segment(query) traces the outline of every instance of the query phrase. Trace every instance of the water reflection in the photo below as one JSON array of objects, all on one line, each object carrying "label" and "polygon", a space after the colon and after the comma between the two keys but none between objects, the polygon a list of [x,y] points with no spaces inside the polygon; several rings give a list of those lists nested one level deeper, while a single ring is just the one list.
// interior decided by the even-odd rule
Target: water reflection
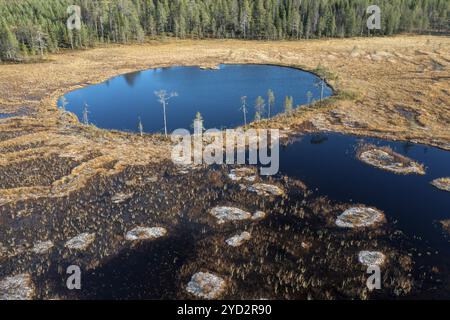
[{"label": "water reflection", "polygon": [[322,144],[328,141],[328,137],[325,135],[317,134],[319,135],[313,135],[315,136],[311,137],[310,142],[312,144]]},{"label": "water reflection", "polygon": [[141,72],[137,71],[138,72],[134,72],[123,75],[124,78],[129,87],[134,87],[137,81],[140,76]]},{"label": "water reflection", "polygon": [[[86,102],[89,106],[89,121],[100,128],[138,132],[138,118],[142,120],[144,131],[150,133],[161,132],[164,127],[162,108],[154,94],[157,90],[176,91],[180,96],[171,100],[167,110],[167,119],[169,132],[182,127],[189,129],[197,113],[201,113],[206,128],[229,128],[244,125],[241,97],[247,96],[247,119],[249,123],[255,119],[257,109],[256,102],[261,96],[260,112],[263,118],[269,117],[269,89],[273,91],[275,98],[270,107],[271,116],[284,112],[286,97],[292,97],[294,106],[306,104],[312,99],[319,100],[322,92],[321,86],[316,86],[318,79],[315,75],[297,69],[267,65],[222,65],[219,70],[203,70],[197,67],[179,67],[163,68],[131,73],[110,79],[106,82],[71,92],[65,95],[68,102],[67,110],[76,114],[79,119],[83,119],[83,109]],[[332,88],[324,86],[324,97],[332,96]]]},{"label": "water reflection", "polygon": [[[450,249],[447,242],[443,238],[439,228],[436,228],[436,221],[450,218],[450,195],[433,187],[430,182],[436,178],[450,176],[450,152],[411,143],[395,142],[369,138],[363,138],[333,134],[308,135],[281,150],[280,161],[280,169],[282,174],[298,178],[303,181],[314,191],[317,187],[320,194],[327,196],[336,201],[360,203],[375,207],[385,212],[390,222],[397,221],[399,228],[412,236],[416,235],[450,253]],[[397,152],[425,165],[427,172],[425,176],[415,175],[398,175],[375,168],[363,163],[356,158],[356,150],[361,143],[369,143],[379,146],[388,146]]]}]

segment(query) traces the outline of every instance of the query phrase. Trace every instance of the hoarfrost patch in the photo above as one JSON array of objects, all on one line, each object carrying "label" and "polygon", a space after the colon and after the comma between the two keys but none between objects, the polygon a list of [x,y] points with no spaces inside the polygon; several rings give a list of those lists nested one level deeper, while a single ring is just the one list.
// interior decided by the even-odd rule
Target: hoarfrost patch
[{"label": "hoarfrost patch", "polygon": [[119,204],[124,202],[132,198],[133,194],[134,193],[118,193],[113,196],[112,195],[111,201],[115,204]]},{"label": "hoarfrost patch", "polygon": [[432,185],[441,190],[450,192],[450,178],[438,178],[440,179],[436,179],[431,182]]},{"label": "hoarfrost patch", "polygon": [[242,168],[232,169],[228,175],[229,178],[234,181],[240,181],[243,179],[249,182],[254,182],[256,179],[255,170],[254,170],[250,168],[244,168],[246,167]]},{"label": "hoarfrost patch", "polygon": [[161,227],[154,227],[150,228],[146,227],[137,227],[127,232],[126,237],[125,235],[126,240],[130,241],[145,240],[153,240],[164,236],[167,234],[167,230],[165,228]]},{"label": "hoarfrost patch", "polygon": [[35,244],[31,251],[34,253],[39,254],[44,254],[50,251],[50,250],[54,245],[52,241],[40,241]]},{"label": "hoarfrost patch", "polygon": [[258,183],[253,185],[248,188],[249,191],[254,192],[261,196],[280,196],[284,195],[284,191],[281,188],[274,185]]},{"label": "hoarfrost patch", "polygon": [[238,208],[233,207],[229,207],[223,206],[225,207],[216,207],[210,210],[211,215],[212,215],[217,219],[219,224],[222,224],[229,221],[237,221],[248,220],[252,218],[252,216],[250,213]]},{"label": "hoarfrost patch", "polygon": [[30,300],[33,298],[35,290],[32,282],[30,274],[19,274],[19,275],[8,277],[0,281],[0,300]]},{"label": "hoarfrost patch", "polygon": [[384,170],[399,174],[414,174],[425,175],[426,173],[425,169],[423,165],[418,163],[391,150],[386,149],[382,149],[371,147],[367,150],[364,150],[358,154],[358,158],[365,163]]},{"label": "hoarfrost patch", "polygon": [[372,208],[362,207],[355,207],[347,210],[339,216],[336,221],[336,226],[343,228],[353,228],[368,227],[384,221],[384,214],[380,211],[376,209]]},{"label": "hoarfrost patch", "polygon": [[208,299],[215,299],[219,297],[225,290],[226,284],[225,280],[215,275],[210,273],[199,272],[194,274],[191,279],[187,286],[186,290],[191,294],[199,298]]},{"label": "hoarfrost patch", "polygon": [[253,220],[261,220],[265,218],[266,218],[267,214],[265,212],[261,211],[256,211],[251,218]]},{"label": "hoarfrost patch", "polygon": [[71,239],[66,242],[65,247],[76,250],[84,250],[88,248],[90,244],[94,242],[95,238],[95,234],[87,233],[83,233]]},{"label": "hoarfrost patch", "polygon": [[247,232],[241,232],[243,233],[234,236],[226,240],[226,243],[230,246],[234,247],[238,247],[240,246],[247,241],[251,239],[251,234]]},{"label": "hoarfrost patch", "polygon": [[358,255],[358,261],[362,264],[368,266],[370,266],[375,265],[380,266],[385,262],[386,258],[384,254],[380,252],[372,251],[360,251]]}]

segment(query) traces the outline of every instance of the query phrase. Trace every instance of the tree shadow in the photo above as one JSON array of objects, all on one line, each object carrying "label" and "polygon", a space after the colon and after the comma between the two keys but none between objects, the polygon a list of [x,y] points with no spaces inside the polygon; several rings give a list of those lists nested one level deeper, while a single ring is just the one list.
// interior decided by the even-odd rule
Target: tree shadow
[{"label": "tree shadow", "polygon": [[99,267],[82,275],[82,289],[76,293],[77,299],[118,300],[149,299],[153,300],[162,299],[175,299],[178,287],[177,278],[178,272],[188,257],[194,253],[194,239],[185,234],[180,236],[174,236],[150,242],[139,244],[135,247],[125,249],[116,256]]}]

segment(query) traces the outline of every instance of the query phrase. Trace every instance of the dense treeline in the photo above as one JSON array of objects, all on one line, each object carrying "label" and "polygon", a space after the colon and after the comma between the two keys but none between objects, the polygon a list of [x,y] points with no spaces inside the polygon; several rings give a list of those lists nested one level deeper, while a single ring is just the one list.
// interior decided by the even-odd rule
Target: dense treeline
[{"label": "dense treeline", "polygon": [[[283,39],[302,39],[326,37],[343,37],[358,36],[370,34],[366,26],[367,17],[366,8],[373,3],[379,5],[382,11],[382,29],[371,34],[388,35],[401,32],[421,32],[429,30],[449,30],[450,0],[256,0],[14,0],[0,0],[0,60],[19,60],[30,55],[43,55],[47,52],[54,52],[61,48],[77,48],[93,46],[97,43],[143,41],[145,37],[173,36],[181,38],[227,38],[276,40]],[[79,5],[82,11],[82,30],[67,30],[66,23],[68,18],[67,7],[72,4]]]}]

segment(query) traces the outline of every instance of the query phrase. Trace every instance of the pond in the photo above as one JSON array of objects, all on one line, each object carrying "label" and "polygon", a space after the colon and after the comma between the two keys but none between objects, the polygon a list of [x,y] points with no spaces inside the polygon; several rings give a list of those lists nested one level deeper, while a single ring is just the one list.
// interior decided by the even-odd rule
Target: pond
[{"label": "pond", "polygon": [[[122,75],[99,84],[76,90],[65,95],[67,101],[66,110],[75,113],[82,121],[84,107],[87,103],[89,122],[101,128],[137,132],[140,118],[146,133],[164,132],[163,108],[153,92],[165,89],[168,93],[177,92],[179,96],[170,99],[167,111],[168,132],[181,128],[190,129],[197,112],[202,113],[205,128],[219,128],[240,126],[244,124],[244,118],[241,109],[241,97],[247,96],[248,120],[254,120],[256,99],[260,96],[265,100],[265,116],[268,116],[268,89],[272,90],[276,98],[270,114],[274,115],[284,111],[284,101],[286,96],[292,96],[294,105],[306,104],[310,101],[320,99],[321,94],[320,79],[313,74],[292,68],[267,65],[220,65],[218,70],[203,70],[198,67],[181,67],[159,68]],[[323,97],[332,96],[332,89],[325,85]],[[61,99],[57,105],[62,105]]]},{"label": "pond", "polygon": [[17,116],[17,114],[7,113],[0,113],[0,119],[4,119]]}]

